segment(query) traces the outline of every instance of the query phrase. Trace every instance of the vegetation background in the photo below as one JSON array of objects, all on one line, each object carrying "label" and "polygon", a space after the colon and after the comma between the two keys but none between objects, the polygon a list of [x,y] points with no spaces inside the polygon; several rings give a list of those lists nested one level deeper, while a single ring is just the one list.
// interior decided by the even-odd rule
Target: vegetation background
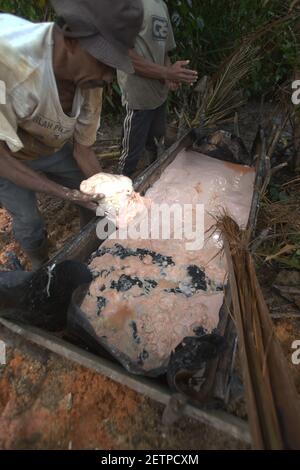
[{"label": "vegetation background", "polygon": [[[266,23],[286,14],[293,7],[299,2],[279,0],[167,0],[174,28],[177,44],[176,58],[185,58],[191,60],[191,67],[197,69],[201,75],[209,75],[215,72],[224,59],[228,56],[249,33],[253,33]],[[291,20],[262,38],[262,45],[265,52],[260,60],[256,62],[247,81],[243,85],[247,96],[256,97],[273,92],[280,84],[293,75],[296,65],[299,61],[297,29],[295,20]],[[10,12],[35,21],[51,20],[52,14],[48,0],[0,0],[0,7],[1,11]]]}]

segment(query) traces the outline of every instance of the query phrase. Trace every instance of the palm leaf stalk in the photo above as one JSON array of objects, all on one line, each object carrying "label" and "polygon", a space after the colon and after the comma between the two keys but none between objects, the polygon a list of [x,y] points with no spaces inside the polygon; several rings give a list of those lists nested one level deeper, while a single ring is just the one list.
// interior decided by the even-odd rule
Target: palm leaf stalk
[{"label": "palm leaf stalk", "polygon": [[249,232],[241,230],[233,219],[226,214],[221,216],[217,222],[217,229],[221,231],[224,242],[224,247],[229,269],[229,279],[232,296],[232,315],[237,329],[240,355],[242,364],[248,415],[254,449],[268,450],[300,449],[299,425],[300,421],[300,401],[293,381],[290,375],[288,365],[280,345],[275,335],[269,311],[265,301],[256,275],[254,263],[249,250]]}]

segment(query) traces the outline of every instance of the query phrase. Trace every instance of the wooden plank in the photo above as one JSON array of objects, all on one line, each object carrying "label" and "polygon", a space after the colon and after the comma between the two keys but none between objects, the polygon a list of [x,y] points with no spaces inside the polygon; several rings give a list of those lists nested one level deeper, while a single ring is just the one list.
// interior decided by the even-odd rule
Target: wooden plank
[{"label": "wooden plank", "polygon": [[[37,328],[15,324],[4,319],[0,318],[0,323],[12,332],[19,335],[23,338],[62,357],[103,375],[114,381],[126,386],[140,394],[144,395],[151,399],[164,405],[168,404],[171,397],[169,389],[159,384],[154,380],[144,378],[127,373],[121,366],[103,358],[99,357],[73,345],[51,334]],[[184,414],[189,417],[195,419],[204,424],[210,425],[215,429],[231,436],[247,444],[251,444],[251,440],[248,425],[246,422],[227,413],[220,411],[211,411],[197,408],[192,405],[187,405]]]}]

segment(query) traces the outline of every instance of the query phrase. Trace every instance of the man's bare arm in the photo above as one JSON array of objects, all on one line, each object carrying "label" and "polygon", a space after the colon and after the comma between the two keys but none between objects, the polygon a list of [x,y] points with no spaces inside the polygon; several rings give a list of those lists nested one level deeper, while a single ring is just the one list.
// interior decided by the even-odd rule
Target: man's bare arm
[{"label": "man's bare arm", "polygon": [[[166,83],[170,91],[177,91],[181,85],[181,83],[176,81],[166,80]],[[166,54],[165,59],[165,65],[168,67],[172,65],[171,60],[168,54]]]},{"label": "man's bare arm", "polygon": [[101,172],[102,171],[101,166],[98,160],[94,151],[91,147],[87,147],[82,145],[75,141],[74,146],[73,155],[79,167],[87,179]]},{"label": "man's bare arm", "polygon": [[33,170],[23,163],[15,158],[4,142],[0,142],[0,176],[12,182],[18,186],[37,192],[49,194],[65,200],[68,200],[79,204],[81,203],[86,204],[96,200],[95,199],[85,195],[79,191],[70,189],[62,186],[48,179],[48,178]]},{"label": "man's bare arm", "polygon": [[143,77],[166,81],[185,83],[186,84],[191,85],[197,81],[198,75],[197,71],[191,70],[186,68],[190,61],[179,61],[172,65],[170,64],[163,66],[159,65],[147,60],[135,52],[135,50],[130,50],[129,55],[133,64],[136,74]]}]

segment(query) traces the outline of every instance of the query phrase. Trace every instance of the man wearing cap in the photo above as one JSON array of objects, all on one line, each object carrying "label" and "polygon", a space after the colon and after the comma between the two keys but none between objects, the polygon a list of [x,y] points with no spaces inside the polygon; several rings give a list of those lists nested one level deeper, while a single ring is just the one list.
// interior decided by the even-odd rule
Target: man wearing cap
[{"label": "man wearing cap", "polygon": [[37,206],[36,192],[46,193],[82,205],[81,216],[83,224],[92,213],[89,209],[96,209],[95,200],[80,193],[79,187],[82,180],[100,172],[101,168],[91,147],[95,141],[100,118],[102,89],[105,83],[111,81],[114,67],[129,73],[134,71],[127,51],[133,47],[143,19],[143,10],[140,0],[119,0],[115,2],[108,0],[51,0],[59,19],[59,27],[53,23],[34,24],[10,14],[0,14],[0,81],[6,87],[5,99],[0,104],[0,202],[12,217],[14,235],[32,262],[33,269],[38,268],[48,258],[47,241],[43,220]]},{"label": "man wearing cap", "polygon": [[175,90],[181,82],[190,85],[196,82],[198,76],[197,72],[187,68],[189,61],[179,61],[172,65],[168,55],[176,46],[167,6],[163,0],[142,0],[144,11],[144,19],[143,26],[137,38],[134,49],[129,52],[135,69],[135,74],[130,75],[122,71],[118,71],[118,80],[122,93],[122,100],[126,110],[123,132],[122,151],[119,163],[119,169],[125,176],[132,176],[135,172],[145,147],[154,160],[157,153],[156,138],[158,142],[165,134],[166,119],[166,104],[169,90]]}]

